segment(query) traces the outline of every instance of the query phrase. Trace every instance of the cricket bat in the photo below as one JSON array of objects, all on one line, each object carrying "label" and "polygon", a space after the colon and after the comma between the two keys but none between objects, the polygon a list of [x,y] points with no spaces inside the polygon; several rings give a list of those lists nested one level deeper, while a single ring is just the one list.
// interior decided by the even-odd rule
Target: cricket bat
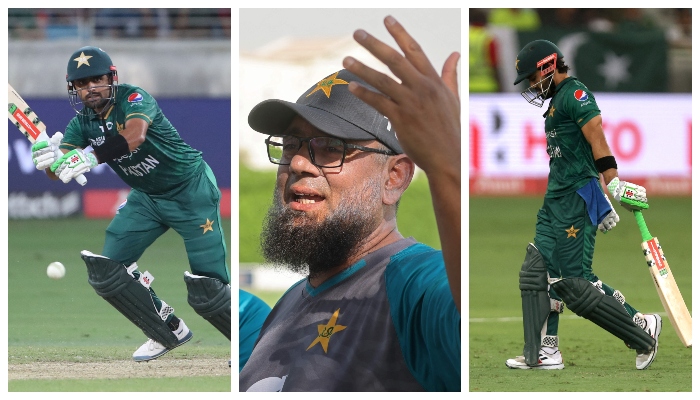
[{"label": "cricket bat", "polygon": [[[38,117],[35,112],[31,109],[21,96],[16,92],[12,86],[8,82],[8,101],[9,105],[8,114],[8,118],[25,136],[32,144],[38,141],[48,141],[52,140],[46,132],[46,126]],[[87,182],[85,176],[79,174],[75,179],[79,184],[84,186]],[[57,133],[53,139],[56,146],[60,141],[62,134]],[[57,148],[55,157],[60,158],[64,154]]]},{"label": "cricket bat", "polygon": [[642,236],[643,241],[641,245],[643,249],[643,253],[645,257],[658,294],[665,310],[681,342],[687,347],[692,347],[692,318],[677,285],[672,272],[670,268],[657,238],[650,234],[643,217],[641,210],[635,210],[634,214]]}]

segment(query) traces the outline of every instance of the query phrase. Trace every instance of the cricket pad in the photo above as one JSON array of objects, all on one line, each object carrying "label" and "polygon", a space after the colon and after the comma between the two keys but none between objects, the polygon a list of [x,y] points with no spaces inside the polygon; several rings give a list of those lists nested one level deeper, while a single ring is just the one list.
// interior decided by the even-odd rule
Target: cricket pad
[{"label": "cricket pad", "polygon": [[577,277],[563,279],[551,284],[553,289],[561,296],[568,308],[578,315],[590,320],[599,326],[625,342],[630,348],[644,352],[649,352],[654,348],[656,340],[635,324],[622,304],[612,297],[605,295],[584,278]]},{"label": "cricket pad", "polygon": [[184,278],[188,293],[188,303],[195,311],[199,315],[209,322],[231,341],[231,290],[230,286],[217,279],[189,274],[186,272]]},{"label": "cricket pad", "polygon": [[523,354],[527,365],[533,366],[538,364],[542,337],[542,330],[551,310],[550,298],[548,292],[547,270],[542,256],[533,244],[529,244],[526,250],[526,256],[519,274],[519,287],[521,292],[524,336],[524,345]]},{"label": "cricket pad", "polygon": [[124,265],[101,255],[96,255],[83,250],[80,255],[86,264],[88,272],[88,282],[93,287],[97,294],[103,298],[133,323],[142,330],[147,337],[156,341],[170,349],[177,347],[178,339],[159,314],[151,296],[150,290],[145,287],[131,276]]}]

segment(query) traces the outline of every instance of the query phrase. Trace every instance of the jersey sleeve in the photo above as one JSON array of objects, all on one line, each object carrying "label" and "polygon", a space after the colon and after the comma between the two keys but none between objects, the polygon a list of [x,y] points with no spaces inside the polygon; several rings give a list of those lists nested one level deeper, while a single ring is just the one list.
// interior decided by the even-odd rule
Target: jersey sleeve
[{"label": "jersey sleeve", "polygon": [[442,252],[431,249],[427,246],[418,244],[408,248],[393,257],[386,271],[386,283],[393,323],[398,335],[405,361],[416,379],[429,391],[459,391],[461,386],[461,318],[453,300],[446,274]]},{"label": "jersey sleeve", "polygon": [[587,87],[579,82],[574,82],[577,84],[573,90],[566,93],[565,103],[567,112],[573,121],[581,128],[593,118],[601,113],[594,96]]},{"label": "jersey sleeve", "polygon": [[59,147],[66,150],[73,150],[77,148],[87,148],[90,144],[89,142],[83,134],[79,122],[78,117],[74,117],[69,123],[65,130],[63,138]]},{"label": "jersey sleeve", "polygon": [[252,294],[243,290],[239,289],[239,373],[249,358],[260,331],[271,309],[264,301]]},{"label": "jersey sleeve", "polygon": [[134,118],[139,118],[145,120],[150,126],[156,117],[159,110],[156,101],[149,93],[142,89],[131,85],[124,94],[119,96],[121,109],[125,111],[125,121]]}]

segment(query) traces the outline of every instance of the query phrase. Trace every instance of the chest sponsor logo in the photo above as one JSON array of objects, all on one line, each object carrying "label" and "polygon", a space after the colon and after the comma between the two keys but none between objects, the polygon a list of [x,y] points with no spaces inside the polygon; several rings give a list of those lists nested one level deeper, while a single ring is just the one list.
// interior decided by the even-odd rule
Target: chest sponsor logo
[{"label": "chest sponsor logo", "polygon": [[91,144],[93,147],[100,146],[104,143],[105,139],[104,135],[93,139],[91,138],[88,140],[92,143]]},{"label": "chest sponsor logo", "polygon": [[143,96],[139,93],[132,93],[128,98],[128,102],[132,103],[139,102],[143,100]]},{"label": "chest sponsor logo", "polygon": [[587,100],[588,100],[588,94],[583,90],[579,89],[574,92],[574,96],[579,102],[583,102]]}]

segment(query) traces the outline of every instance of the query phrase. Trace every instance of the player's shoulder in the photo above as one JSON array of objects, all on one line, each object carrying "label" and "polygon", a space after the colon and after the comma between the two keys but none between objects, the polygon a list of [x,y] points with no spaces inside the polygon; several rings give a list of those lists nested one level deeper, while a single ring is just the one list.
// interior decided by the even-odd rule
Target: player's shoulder
[{"label": "player's shoulder", "polygon": [[569,83],[569,84],[564,87],[564,91],[573,96],[575,100],[581,101],[581,97],[594,97],[593,93],[585,84],[574,77]]},{"label": "player's shoulder", "polygon": [[389,264],[387,265],[386,274],[391,275],[397,274],[405,278],[411,276],[419,276],[432,275],[435,273],[440,273],[444,271],[444,259],[441,251],[421,243],[416,243],[391,256]]},{"label": "player's shoulder", "polygon": [[138,86],[133,85],[129,84],[119,84],[117,89],[117,93],[116,97],[118,101],[126,100],[127,101],[142,100],[145,98],[154,98],[146,90]]},{"label": "player's shoulder", "polygon": [[437,256],[441,257],[442,253],[441,251],[433,248],[423,243],[418,242],[398,252],[391,257],[392,261],[397,260],[426,259],[433,258]]},{"label": "player's shoulder", "polygon": [[586,85],[574,77],[570,77],[565,83],[557,94],[558,104],[562,107],[573,110],[580,111],[582,105],[596,104],[595,96]]}]

